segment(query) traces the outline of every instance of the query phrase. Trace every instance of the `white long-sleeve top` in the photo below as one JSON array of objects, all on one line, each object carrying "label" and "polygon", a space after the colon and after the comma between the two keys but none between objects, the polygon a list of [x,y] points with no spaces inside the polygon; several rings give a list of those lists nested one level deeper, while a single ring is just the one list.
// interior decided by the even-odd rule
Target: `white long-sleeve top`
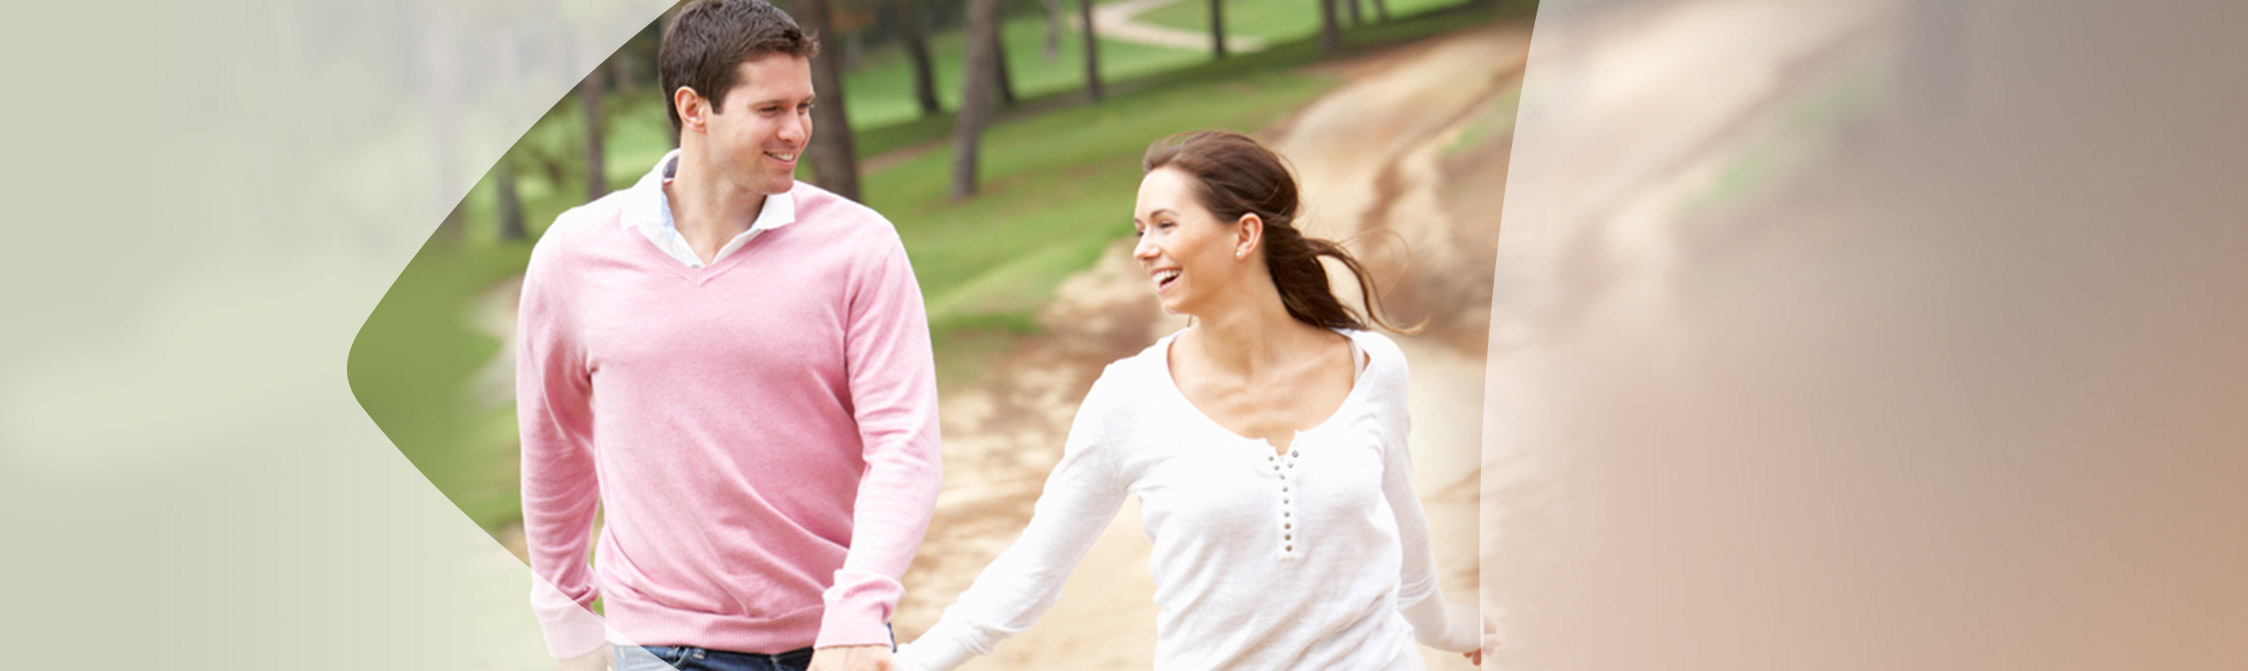
[{"label": "white long-sleeve top", "polygon": [[1063,458],[1051,474],[1028,526],[925,635],[898,652],[906,669],[948,670],[1028,627],[1058,599],[1067,577],[1129,495],[1140,497],[1143,526],[1154,544],[1151,563],[1160,613],[1154,666],[1160,671],[1361,671],[1423,668],[1413,638],[1438,649],[1466,652],[1480,643],[1475,617],[1448,614],[1439,593],[1427,522],[1414,490],[1407,446],[1409,374],[1402,352],[1387,337],[1368,332],[1346,331],[1363,366],[1351,391],[1330,419],[1297,434],[1286,452],[1227,430],[1192,406],[1171,378],[1166,352],[1176,334],[1107,367],[1083,401],[1067,439]]}]

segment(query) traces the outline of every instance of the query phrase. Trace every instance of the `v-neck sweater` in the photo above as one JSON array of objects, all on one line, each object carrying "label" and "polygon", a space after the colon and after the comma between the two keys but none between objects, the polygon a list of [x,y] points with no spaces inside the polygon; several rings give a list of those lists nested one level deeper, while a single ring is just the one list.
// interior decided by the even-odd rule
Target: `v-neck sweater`
[{"label": "v-neck sweater", "polygon": [[[619,219],[648,197],[662,198],[659,175],[562,215],[535,246],[523,283],[517,372],[525,538],[537,581],[532,598],[553,655],[574,657],[615,638],[634,643],[774,653],[815,645],[889,644],[886,622],[903,590],[899,583],[924,533],[939,489],[940,467],[934,372],[922,298],[895,229],[873,210],[801,181],[789,193],[796,217],[702,269],[683,264]],[[602,597],[610,635],[585,610]],[[598,507],[605,521],[596,543],[590,530]]]},{"label": "v-neck sweater", "polygon": [[1228,430],[1196,408],[1179,390],[1169,370],[1167,352],[1176,334],[1107,367],[1088,393],[1073,422],[1061,461],[1051,473],[1022,537],[995,559],[925,635],[899,652],[906,669],[950,669],[1030,626],[1057,599],[1068,576],[1129,495],[1139,497],[1142,524],[1154,545],[1150,561],[1160,613],[1154,667],[1162,671],[1348,670],[1422,668],[1413,638],[1447,649],[1470,651],[1479,641],[1472,617],[1447,616],[1440,596],[1426,518],[1414,492],[1407,444],[1409,376],[1403,354],[1389,338],[1369,332],[1345,331],[1367,360],[1352,389],[1330,419],[1298,433],[1285,451]]}]

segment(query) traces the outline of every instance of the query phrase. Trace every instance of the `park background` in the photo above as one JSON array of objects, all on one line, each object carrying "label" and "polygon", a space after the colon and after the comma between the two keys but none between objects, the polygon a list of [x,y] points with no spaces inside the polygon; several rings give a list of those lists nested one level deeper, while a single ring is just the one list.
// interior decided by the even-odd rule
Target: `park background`
[{"label": "park background", "polygon": [[[893,619],[902,641],[917,637],[1023,527],[1081,397],[1102,367],[1185,325],[1161,313],[1128,252],[1140,153],[1156,138],[1201,128],[1247,131],[1289,157],[1304,182],[1307,233],[1342,240],[1372,268],[1392,316],[1427,329],[1399,339],[1414,369],[1416,480],[1435,529],[1446,598],[1475,601],[1476,502],[1484,348],[1506,163],[1534,2],[1508,0],[1158,0],[993,2],[994,32],[976,26],[975,2],[795,0],[779,3],[824,42],[815,77],[839,77],[843,95],[825,90],[801,179],[855,195],[897,225],[927,302],[938,369],[947,478],[927,539],[905,581],[910,588]],[[442,222],[368,320],[350,359],[351,386],[371,417],[438,489],[514,555],[523,557],[511,341],[522,270],[539,234],[562,211],[633,182],[675,144],[653,69],[666,12],[633,35],[522,135]],[[1156,610],[1135,500],[1081,565],[1060,603],[1037,627],[967,668],[1145,669],[1151,665]],[[955,157],[972,114],[981,162],[965,190]],[[1426,651],[1432,669],[1472,668],[1456,655]],[[989,111],[966,109],[966,86],[986,87]],[[989,33],[1000,48],[972,53],[969,42]],[[1089,22],[1097,51],[1084,49]]]},{"label": "park background", "polygon": [[[1481,585],[1505,639],[1496,669],[2237,670],[2248,656],[2248,487],[2247,356],[2248,226],[2248,136],[2236,118],[2248,105],[2248,5],[2177,0],[1544,0],[1512,134],[1485,392]],[[0,56],[23,100],[0,108],[0,185],[11,201],[0,269],[0,569],[12,578],[0,623],[11,669],[151,665],[180,669],[549,669],[524,599],[529,571],[457,506],[369,418],[346,379],[350,346],[437,225],[538,118],[670,3],[663,0],[384,1],[12,3]]]}]

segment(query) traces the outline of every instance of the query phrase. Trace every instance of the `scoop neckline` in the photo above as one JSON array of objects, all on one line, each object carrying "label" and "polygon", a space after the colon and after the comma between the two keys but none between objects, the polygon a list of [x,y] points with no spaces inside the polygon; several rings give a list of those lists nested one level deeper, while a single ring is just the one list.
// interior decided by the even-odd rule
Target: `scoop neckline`
[{"label": "scoop neckline", "polygon": [[1340,419],[1351,405],[1356,402],[1365,386],[1364,379],[1374,364],[1373,355],[1369,348],[1364,348],[1356,335],[1348,330],[1327,329],[1344,337],[1350,343],[1353,357],[1365,356],[1367,365],[1360,370],[1355,359],[1352,387],[1345,397],[1325,419],[1307,428],[1292,430],[1292,437],[1285,449],[1272,444],[1268,439],[1245,436],[1219,423],[1188,398],[1178,384],[1169,361],[1169,350],[1179,335],[1184,333],[1183,329],[1165,337],[1157,343],[1154,352],[1158,359],[1158,369],[1162,374],[1163,386],[1169,391],[1168,395],[1204,424],[1218,433],[1242,443],[1261,445],[1270,453],[1296,452],[1304,435],[1320,431]]}]

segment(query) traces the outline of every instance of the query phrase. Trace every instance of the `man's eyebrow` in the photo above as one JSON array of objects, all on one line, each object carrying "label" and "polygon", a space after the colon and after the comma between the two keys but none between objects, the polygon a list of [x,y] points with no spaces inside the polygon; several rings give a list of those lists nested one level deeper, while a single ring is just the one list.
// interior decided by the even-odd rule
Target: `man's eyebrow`
[{"label": "man's eyebrow", "polygon": [[[752,107],[781,104],[787,102],[786,97],[777,97],[755,100],[749,103]],[[816,100],[815,96],[805,98],[804,103],[810,103]]]}]

